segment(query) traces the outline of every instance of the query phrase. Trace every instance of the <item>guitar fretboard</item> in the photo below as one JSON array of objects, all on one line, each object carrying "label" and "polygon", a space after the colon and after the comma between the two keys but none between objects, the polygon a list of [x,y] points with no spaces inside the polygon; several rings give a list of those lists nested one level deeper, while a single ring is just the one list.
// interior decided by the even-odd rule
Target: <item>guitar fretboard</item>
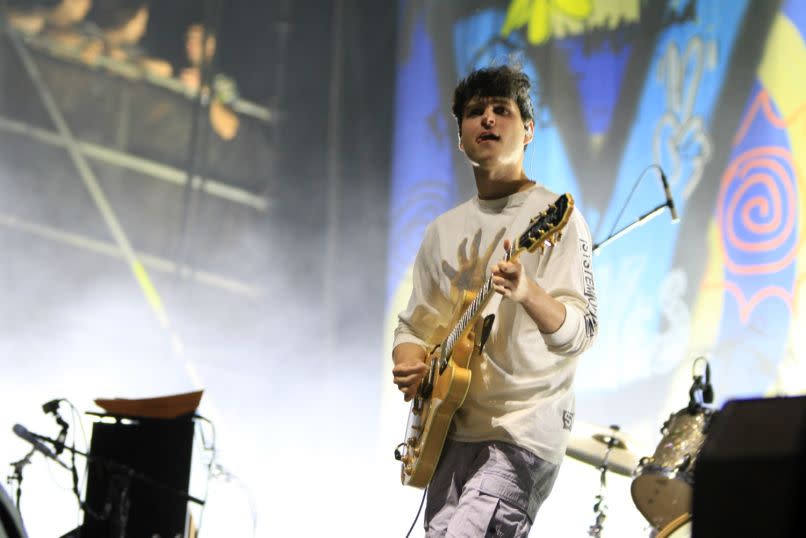
[{"label": "guitar fretboard", "polygon": [[[455,345],[466,329],[471,323],[475,322],[477,315],[486,305],[493,292],[492,276],[490,276],[478,291],[474,299],[466,309],[457,323],[442,345],[440,365],[443,370],[447,365],[452,353]],[[504,258],[509,261],[515,259],[518,253],[517,251],[510,250]]]}]

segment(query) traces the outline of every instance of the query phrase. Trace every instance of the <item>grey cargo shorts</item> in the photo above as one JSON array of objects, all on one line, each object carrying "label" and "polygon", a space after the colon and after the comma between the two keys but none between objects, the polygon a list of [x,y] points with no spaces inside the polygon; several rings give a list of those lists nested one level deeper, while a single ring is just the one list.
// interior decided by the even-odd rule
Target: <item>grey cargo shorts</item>
[{"label": "grey cargo shorts", "polygon": [[527,537],[540,506],[550,492],[557,476],[559,466],[543,460],[529,451],[505,442],[480,442],[468,443],[448,440],[428,490],[425,517],[426,538]]}]

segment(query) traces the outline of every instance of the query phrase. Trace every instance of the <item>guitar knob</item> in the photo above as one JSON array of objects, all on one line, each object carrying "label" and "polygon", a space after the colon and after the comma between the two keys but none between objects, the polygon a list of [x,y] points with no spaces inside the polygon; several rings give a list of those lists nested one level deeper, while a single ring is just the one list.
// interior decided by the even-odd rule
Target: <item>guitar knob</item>
[{"label": "guitar knob", "polygon": [[405,474],[410,475],[411,475],[412,471],[412,465],[410,464],[406,464],[404,468],[404,470]]},{"label": "guitar knob", "polygon": [[419,446],[415,446],[417,447],[414,447],[413,452],[414,457],[419,457],[421,450]]}]

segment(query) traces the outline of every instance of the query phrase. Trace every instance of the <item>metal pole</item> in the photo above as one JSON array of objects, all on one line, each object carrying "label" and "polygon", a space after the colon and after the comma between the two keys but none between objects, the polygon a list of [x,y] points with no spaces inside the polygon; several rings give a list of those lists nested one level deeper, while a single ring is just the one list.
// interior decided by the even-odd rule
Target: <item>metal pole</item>
[{"label": "metal pole", "polygon": [[[75,139],[78,151],[85,157],[101,162],[132,170],[159,180],[184,186],[187,182],[186,171],[158,162],[94,143]],[[261,196],[257,196],[243,189],[229,185],[218,179],[207,177],[202,181],[195,175],[190,187],[200,190],[206,194],[247,206],[259,212],[265,212],[271,201]],[[15,120],[0,116],[0,132],[6,132],[24,136],[43,143],[60,147],[66,147],[67,143],[60,134]]]},{"label": "metal pole", "polygon": [[341,165],[339,141],[339,135],[342,119],[341,115],[342,83],[344,0],[335,0],[332,25],[331,62],[331,74],[329,97],[328,140],[327,208],[327,229],[325,251],[325,267],[323,271],[323,290],[326,333],[325,336],[328,347],[332,347],[336,342],[335,326],[336,308],[336,280],[339,272],[331,269],[337,267],[340,219],[340,196],[341,190],[340,171]]},{"label": "metal pole", "polygon": [[[211,104],[214,98],[212,84],[215,53],[208,61],[206,54],[208,36],[217,37],[218,16],[220,4],[214,0],[207,0],[205,5],[201,39],[201,50],[200,81],[197,95],[192,108],[191,128],[189,139],[188,159],[186,165],[186,179],[180,223],[177,240],[176,258],[177,264],[191,263],[187,237],[192,225],[198,203],[196,195],[197,189],[193,189],[193,182],[197,169],[201,169],[205,162],[199,163],[197,157],[200,153],[200,146],[207,147],[209,128],[206,121],[201,122],[202,101],[205,91],[209,92]],[[205,152],[201,152],[201,159],[205,158]],[[200,179],[200,187],[203,188],[203,179]],[[211,30],[210,22],[216,27]]]}]

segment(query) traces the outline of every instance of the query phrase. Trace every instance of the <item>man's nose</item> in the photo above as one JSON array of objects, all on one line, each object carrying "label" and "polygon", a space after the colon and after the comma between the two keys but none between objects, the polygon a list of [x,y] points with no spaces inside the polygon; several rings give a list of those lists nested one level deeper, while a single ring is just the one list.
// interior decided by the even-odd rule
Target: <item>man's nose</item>
[{"label": "man's nose", "polygon": [[487,108],[482,115],[481,122],[482,120],[482,125],[486,127],[494,125],[495,120],[493,112],[491,108]]}]

